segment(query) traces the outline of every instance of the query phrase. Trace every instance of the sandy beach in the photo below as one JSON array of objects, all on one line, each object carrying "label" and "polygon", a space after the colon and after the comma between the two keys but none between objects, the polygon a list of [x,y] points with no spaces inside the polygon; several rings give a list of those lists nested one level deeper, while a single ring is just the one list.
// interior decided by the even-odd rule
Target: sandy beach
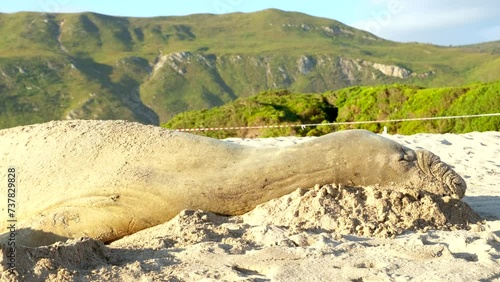
[{"label": "sandy beach", "polygon": [[[373,198],[373,209],[383,207],[377,216],[387,216],[382,227],[374,225],[368,206],[349,207],[350,203],[360,204],[357,200],[347,201],[360,193],[367,204],[371,194],[370,188],[355,191],[348,187],[337,187],[333,184],[313,187],[298,187],[295,192],[270,201],[241,216],[226,217],[204,211],[185,210],[168,222],[138,232],[106,245],[96,240],[85,238],[71,240],[44,247],[30,248],[20,247],[17,251],[24,255],[25,261],[19,263],[19,268],[30,273],[20,273],[17,278],[8,274],[4,261],[1,276],[2,281],[96,281],[500,281],[500,132],[474,132],[465,134],[420,134],[408,136],[384,134],[383,136],[413,149],[427,149],[436,154],[464,178],[468,186],[464,200],[482,218],[478,223],[462,226],[439,222],[439,208],[415,202],[416,210],[428,209],[430,213],[436,213],[434,225],[419,227],[420,222],[406,222],[402,211],[400,215],[390,200],[395,219],[381,204],[385,196]],[[310,138],[282,137],[265,139],[228,139],[224,141],[253,146],[287,146],[306,141]],[[332,205],[347,212],[343,217],[329,215]],[[388,198],[398,195],[387,193]],[[353,227],[353,221],[360,223]]]}]

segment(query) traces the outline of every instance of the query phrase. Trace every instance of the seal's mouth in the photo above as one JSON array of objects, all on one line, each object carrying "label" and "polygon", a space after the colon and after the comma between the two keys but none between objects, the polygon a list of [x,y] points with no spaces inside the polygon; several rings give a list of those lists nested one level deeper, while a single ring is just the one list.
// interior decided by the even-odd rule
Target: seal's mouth
[{"label": "seal's mouth", "polygon": [[417,164],[420,170],[435,183],[437,184],[437,189],[442,191],[433,191],[437,194],[449,195],[454,198],[460,199],[464,196],[466,189],[466,184],[462,177],[458,174],[448,165],[440,160],[440,158],[429,151],[425,150],[416,150],[417,160]]}]

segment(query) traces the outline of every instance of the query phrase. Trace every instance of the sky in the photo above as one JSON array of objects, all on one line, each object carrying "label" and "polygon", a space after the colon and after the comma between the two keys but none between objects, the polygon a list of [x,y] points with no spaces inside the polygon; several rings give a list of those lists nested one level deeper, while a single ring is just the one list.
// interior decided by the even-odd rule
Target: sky
[{"label": "sky", "polygon": [[24,0],[10,1],[4,0],[0,7],[0,13],[11,13],[21,11],[32,11],[56,13],[79,12],[89,11],[103,14],[119,16],[142,17],[185,15],[199,13],[211,13],[216,14],[238,12],[252,12],[272,8],[288,11],[296,11],[319,17],[334,19],[356,28],[368,31],[382,38],[400,42],[414,42],[429,43],[446,46],[451,45],[461,45],[500,40],[500,0],[344,0],[190,0],[179,0],[175,1],[163,0],[123,0],[119,1],[101,0]]}]

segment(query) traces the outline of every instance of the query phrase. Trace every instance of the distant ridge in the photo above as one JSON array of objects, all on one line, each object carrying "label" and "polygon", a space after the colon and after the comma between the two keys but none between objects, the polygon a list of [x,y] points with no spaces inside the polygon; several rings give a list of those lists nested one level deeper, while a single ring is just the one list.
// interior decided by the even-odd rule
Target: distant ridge
[{"label": "distant ridge", "polygon": [[180,112],[219,106],[241,97],[247,97],[266,90],[286,88],[293,92],[318,93],[356,85],[371,85],[399,83],[433,87],[456,86],[478,81],[483,82],[500,80],[498,69],[500,41],[457,47],[445,47],[419,43],[406,44],[389,41],[330,19],[313,17],[305,14],[272,9],[253,13],[236,13],[221,15],[202,14],[185,16],[145,18],[116,17],[93,13],[58,14],[36,13],[0,14],[0,128],[60,119],[126,119],[151,124],[162,124]]}]

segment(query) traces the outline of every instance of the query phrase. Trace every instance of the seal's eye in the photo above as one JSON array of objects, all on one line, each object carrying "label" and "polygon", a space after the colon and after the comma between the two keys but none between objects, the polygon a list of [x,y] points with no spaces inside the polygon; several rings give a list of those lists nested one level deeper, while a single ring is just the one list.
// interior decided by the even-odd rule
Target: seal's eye
[{"label": "seal's eye", "polygon": [[404,161],[411,162],[416,160],[416,155],[414,151],[406,147],[401,147],[399,150],[399,161]]},{"label": "seal's eye", "polygon": [[398,152],[398,161],[405,161],[405,155],[403,151],[399,151],[401,152]]},{"label": "seal's eye", "polygon": [[405,160],[411,162],[416,160],[416,154],[413,150],[406,148],[405,152],[404,157]]}]

